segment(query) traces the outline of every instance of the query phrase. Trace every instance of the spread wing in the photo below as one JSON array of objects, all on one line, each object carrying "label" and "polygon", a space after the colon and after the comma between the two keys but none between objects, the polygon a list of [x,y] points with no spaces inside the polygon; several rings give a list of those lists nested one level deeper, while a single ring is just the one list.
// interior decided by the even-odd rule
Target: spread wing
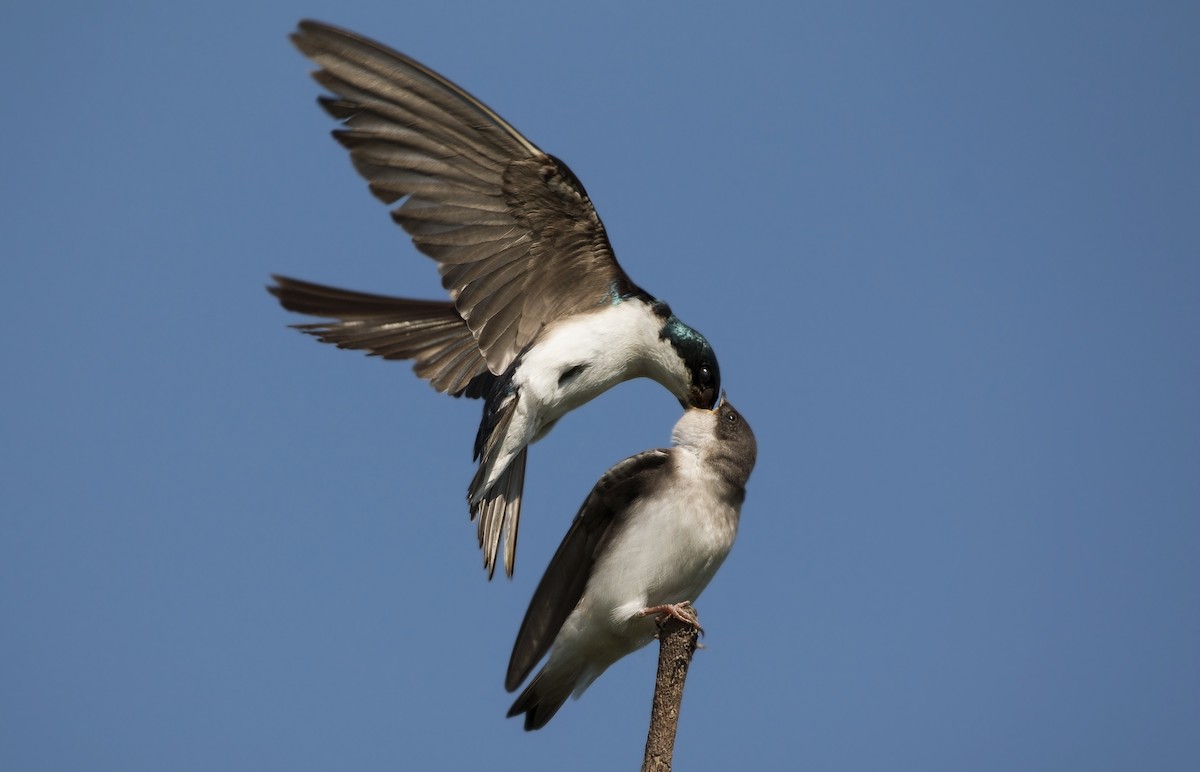
[{"label": "spread wing", "polygon": [[320,67],[312,76],[335,96],[320,99],[322,106],[344,126],[333,132],[376,197],[391,205],[393,219],[411,234],[415,247],[438,262],[443,285],[474,336],[491,372],[501,374],[547,323],[561,317],[596,308],[617,296],[642,293],[618,266],[600,219],[580,182],[562,162],[540,150],[484,104],[448,80],[406,56],[360,36],[313,21],[303,21],[292,38],[298,49]]},{"label": "spread wing", "polygon": [[412,359],[414,372],[439,391],[457,396],[480,397],[486,395],[495,377],[488,369],[468,328],[450,302],[417,300],[351,291],[276,275],[276,285],[267,288],[287,310],[338,320],[294,325],[297,329],[342,348],[363,350],[386,359]]},{"label": "spread wing", "polygon": [[581,598],[597,558],[615,533],[622,527],[624,515],[632,502],[642,495],[666,469],[670,451],[658,449],[643,452],[624,460],[606,472],[596,484],[578,512],[566,536],[553,557],[534,594],[517,636],[506,676],[506,689],[512,691],[518,687],[547,652],[564,623]]}]

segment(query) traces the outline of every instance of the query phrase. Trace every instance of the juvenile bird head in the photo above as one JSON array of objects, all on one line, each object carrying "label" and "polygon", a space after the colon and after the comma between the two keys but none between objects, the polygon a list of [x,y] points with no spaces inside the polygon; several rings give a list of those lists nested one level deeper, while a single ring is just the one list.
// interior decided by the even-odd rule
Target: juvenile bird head
[{"label": "juvenile bird head", "polygon": [[674,427],[672,439],[674,446],[691,450],[716,468],[719,475],[736,488],[743,489],[755,465],[757,456],[757,442],[752,430],[744,418],[722,394],[717,405],[710,409],[692,408],[687,410]]}]

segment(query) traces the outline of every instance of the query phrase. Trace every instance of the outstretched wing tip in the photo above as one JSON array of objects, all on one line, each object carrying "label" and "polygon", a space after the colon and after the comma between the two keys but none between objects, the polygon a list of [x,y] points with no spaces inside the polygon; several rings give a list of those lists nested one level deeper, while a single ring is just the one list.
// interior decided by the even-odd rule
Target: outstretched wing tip
[{"label": "outstretched wing tip", "polygon": [[392,218],[410,234],[417,248],[440,263],[445,285],[479,343],[481,353],[493,372],[502,372],[548,322],[593,307],[609,293],[614,279],[621,286],[633,286],[618,266],[602,224],[581,182],[565,163],[544,153],[481,101],[433,70],[386,46],[322,22],[304,18],[292,34],[293,44],[319,67],[312,75],[328,93],[318,98],[323,109],[340,123],[333,135],[347,149],[374,196],[392,207]]}]

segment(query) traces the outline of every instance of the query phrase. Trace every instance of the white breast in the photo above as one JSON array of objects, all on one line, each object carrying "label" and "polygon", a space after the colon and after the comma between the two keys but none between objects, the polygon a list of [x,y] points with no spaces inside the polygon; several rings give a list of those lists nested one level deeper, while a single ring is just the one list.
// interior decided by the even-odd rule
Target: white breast
[{"label": "white breast", "polygon": [[[522,399],[538,403],[546,415],[556,418],[594,398],[618,383],[637,377],[652,377],[675,391],[686,379],[682,365],[669,342],[660,337],[662,322],[644,303],[624,302],[555,325],[526,355],[516,374],[516,383]],[[562,375],[581,365],[585,365],[575,376],[564,380]]]},{"label": "white breast", "polygon": [[701,474],[699,460],[693,453],[677,450],[672,461],[677,476],[671,494],[645,500],[632,511],[628,524],[597,565],[587,591],[590,605],[607,610],[613,623],[623,624],[645,607],[696,599],[711,580],[732,547],[737,529],[737,509],[720,496],[710,477]]}]

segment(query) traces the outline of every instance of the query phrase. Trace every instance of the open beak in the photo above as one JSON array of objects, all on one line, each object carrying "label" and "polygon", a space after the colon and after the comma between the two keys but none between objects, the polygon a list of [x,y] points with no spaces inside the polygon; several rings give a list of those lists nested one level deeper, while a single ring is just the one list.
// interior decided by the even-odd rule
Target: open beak
[{"label": "open beak", "polygon": [[711,387],[694,387],[690,389],[687,402],[684,405],[685,409],[691,407],[712,410],[719,406],[720,402],[716,389]]}]

